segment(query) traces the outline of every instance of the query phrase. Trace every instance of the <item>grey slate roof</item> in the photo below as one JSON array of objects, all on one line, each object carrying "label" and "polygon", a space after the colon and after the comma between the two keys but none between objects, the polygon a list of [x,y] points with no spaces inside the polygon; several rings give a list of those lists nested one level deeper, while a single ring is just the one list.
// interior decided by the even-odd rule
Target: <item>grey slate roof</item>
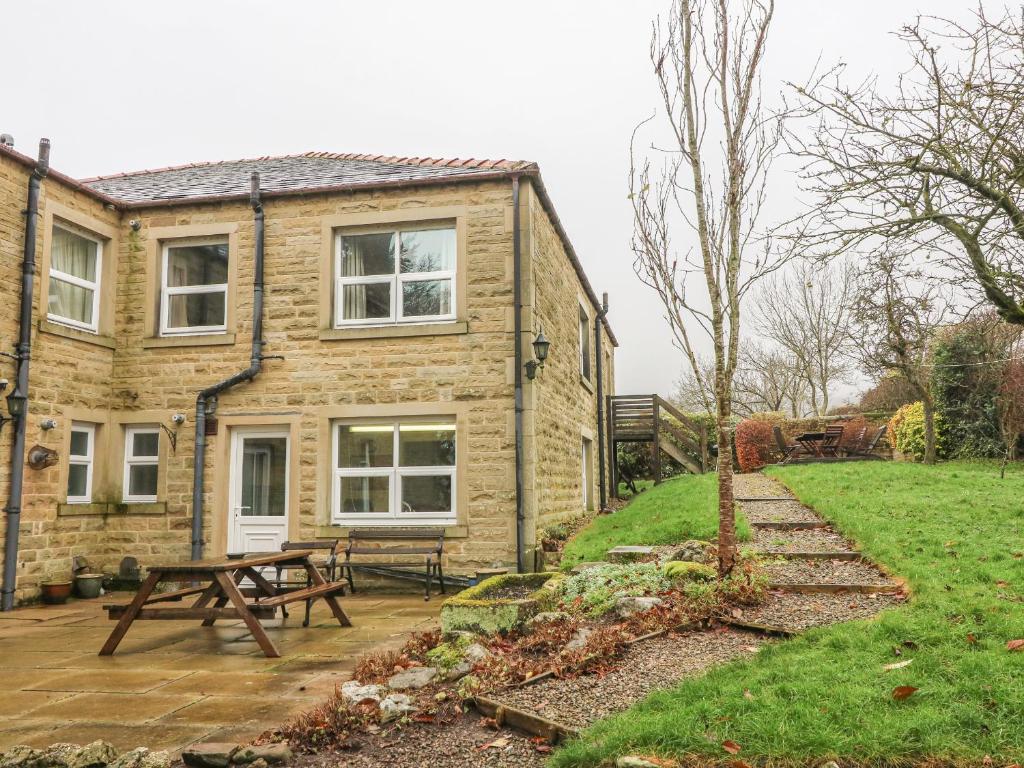
[{"label": "grey slate roof", "polygon": [[535,167],[532,163],[501,160],[452,160],[327,153],[320,153],[197,164],[84,179],[80,182],[108,197],[127,204],[141,204],[186,199],[248,195],[252,171],[259,171],[261,189],[265,192],[297,192],[352,186],[384,186],[397,183],[435,182],[467,178]]}]

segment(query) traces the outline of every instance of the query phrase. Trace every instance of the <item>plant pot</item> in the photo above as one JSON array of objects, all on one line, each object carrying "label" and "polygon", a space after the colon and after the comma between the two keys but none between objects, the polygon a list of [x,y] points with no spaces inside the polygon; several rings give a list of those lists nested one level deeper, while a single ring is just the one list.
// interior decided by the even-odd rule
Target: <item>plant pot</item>
[{"label": "plant pot", "polygon": [[56,605],[63,604],[71,594],[72,586],[72,582],[68,581],[50,581],[41,584],[41,598],[44,603],[50,605]]},{"label": "plant pot", "polygon": [[77,596],[84,599],[90,599],[99,597],[101,593],[102,589],[103,574],[86,573],[77,575],[74,583]]}]

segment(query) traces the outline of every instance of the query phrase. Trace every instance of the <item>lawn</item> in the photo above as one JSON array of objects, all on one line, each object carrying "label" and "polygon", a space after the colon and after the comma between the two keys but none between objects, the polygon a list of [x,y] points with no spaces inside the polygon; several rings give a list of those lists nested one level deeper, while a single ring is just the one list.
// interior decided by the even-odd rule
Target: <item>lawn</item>
[{"label": "lawn", "polygon": [[[624,508],[613,514],[598,516],[566,544],[561,564],[567,569],[580,562],[603,560],[608,549],[618,545],[640,545],[675,544],[690,539],[712,540],[717,536],[716,474],[697,475],[683,475],[646,490],[634,497]],[[741,540],[750,539],[750,528],[742,518],[738,523],[738,534]]]},{"label": "lawn", "polygon": [[[952,462],[933,467],[900,463],[869,463],[780,467],[770,471],[860,545],[867,556],[908,580],[913,600],[874,619],[819,629],[764,649],[749,661],[727,665],[669,691],[657,693],[625,713],[602,722],[553,756],[554,767],[594,766],[623,754],[696,755],[753,761],[769,758],[776,764],[840,757],[871,765],[904,763],[926,757],[978,763],[987,754],[1002,765],[1024,756],[1024,651],[1009,652],[1007,642],[1024,637],[1024,469],[1014,465],[1001,481],[996,464]],[[896,701],[891,694],[897,685],[918,688],[908,699]],[[720,746],[726,739],[741,745],[735,759]],[[904,668],[884,671],[885,664],[910,661]]]}]

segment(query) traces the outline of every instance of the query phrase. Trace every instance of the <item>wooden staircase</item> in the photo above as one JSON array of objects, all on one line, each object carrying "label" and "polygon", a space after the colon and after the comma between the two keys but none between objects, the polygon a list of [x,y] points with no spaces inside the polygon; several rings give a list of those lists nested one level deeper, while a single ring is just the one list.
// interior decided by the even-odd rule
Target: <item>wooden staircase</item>
[{"label": "wooden staircase", "polygon": [[661,481],[661,462],[663,453],[694,474],[703,474],[709,466],[707,429],[705,425],[696,423],[672,405],[657,395],[638,395],[634,396],[613,396],[608,398],[608,435],[612,474],[612,488],[617,494],[619,474],[616,459],[618,442],[645,442],[651,444],[653,470],[656,484]]}]

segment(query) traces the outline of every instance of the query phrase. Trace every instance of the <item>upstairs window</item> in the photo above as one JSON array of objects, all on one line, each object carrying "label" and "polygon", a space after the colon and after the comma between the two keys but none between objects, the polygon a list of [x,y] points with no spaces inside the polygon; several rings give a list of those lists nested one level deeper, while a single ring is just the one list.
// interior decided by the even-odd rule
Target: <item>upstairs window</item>
[{"label": "upstairs window", "polygon": [[580,360],[580,372],[582,377],[587,380],[591,380],[591,338],[589,317],[582,305],[579,308],[579,338]]},{"label": "upstairs window", "polygon": [[102,245],[100,241],[83,233],[55,225],[52,232],[49,279],[47,317],[54,322],[95,333],[98,329],[99,304]]},{"label": "upstairs window", "polygon": [[339,234],[336,241],[335,286],[335,326],[423,322],[455,319],[456,232],[453,226],[444,228],[400,229],[360,234]]},{"label": "upstairs window", "polygon": [[456,429],[453,422],[409,422],[400,423],[337,424],[334,429],[334,460],[333,517],[336,522],[375,522],[383,524],[445,524],[455,522]]},{"label": "upstairs window", "polygon": [[203,241],[164,246],[161,285],[161,335],[169,335],[222,333],[226,331],[229,249],[226,241]]},{"label": "upstairs window", "polygon": [[91,503],[96,431],[95,425],[77,422],[73,422],[71,428],[68,455],[67,500],[68,504],[85,503]]},{"label": "upstairs window", "polygon": [[157,502],[159,466],[159,427],[130,427],[126,429],[125,460],[123,484],[123,501],[127,503],[144,503]]}]

